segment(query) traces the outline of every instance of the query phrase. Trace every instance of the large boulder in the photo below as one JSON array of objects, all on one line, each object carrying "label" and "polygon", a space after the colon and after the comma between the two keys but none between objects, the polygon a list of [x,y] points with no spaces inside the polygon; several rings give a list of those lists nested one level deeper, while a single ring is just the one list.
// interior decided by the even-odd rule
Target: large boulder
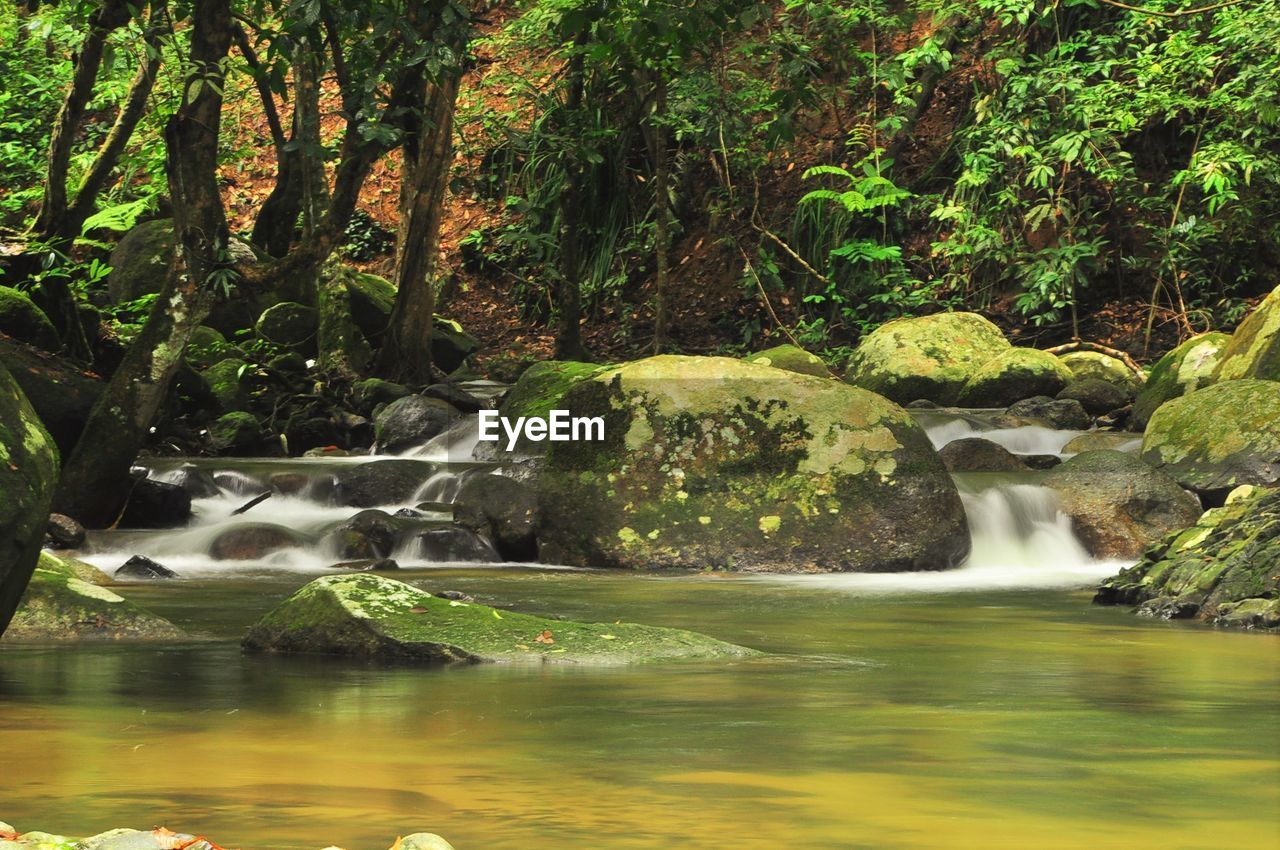
[{"label": "large boulder", "polygon": [[596,364],[574,361],[543,361],[530,366],[522,372],[517,381],[502,401],[499,411],[503,417],[514,420],[520,417],[546,417],[551,410],[559,407],[564,396],[573,386],[610,368]]},{"label": "large boulder", "polygon": [[352,319],[365,338],[373,345],[378,345],[388,326],[396,295],[396,288],[391,282],[377,275],[365,273],[343,275],[348,292]]},{"label": "large boulder", "polygon": [[364,508],[408,503],[417,491],[435,471],[435,466],[428,462],[410,459],[390,459],[359,463],[343,470],[337,476],[335,497],[338,504]]},{"label": "large boulder", "polygon": [[463,482],[454,501],[454,517],[456,524],[489,535],[498,551],[507,561],[535,561],[538,553],[536,534],[539,515],[536,493],[529,486],[506,476],[489,474],[468,476]]},{"label": "large boulder", "polygon": [[1093,378],[1085,378],[1072,380],[1056,397],[1060,399],[1074,399],[1080,402],[1089,414],[1099,416],[1123,408],[1132,401],[1133,395],[1122,386],[1104,380]]},{"label": "large boulder", "polygon": [[1214,498],[1241,484],[1273,484],[1280,481],[1280,383],[1253,379],[1241,379],[1213,385],[1169,401],[1156,410],[1143,434],[1141,458],[1170,475],[1183,486]]},{"label": "large boulder", "polygon": [[1138,392],[1143,385],[1143,379],[1131,368],[1119,359],[1103,353],[1094,351],[1079,350],[1058,355],[1061,362],[1069,368],[1076,380],[1096,379],[1108,382],[1124,389],[1131,395]]},{"label": "large boulder", "polygon": [[61,341],[58,334],[48,316],[23,292],[8,286],[0,286],[0,332],[49,352],[55,352],[61,350]]},{"label": "large boulder", "polygon": [[969,536],[958,491],[922,428],[903,409],[877,395],[833,381],[725,358],[661,356],[626,364],[577,384],[562,401],[579,416],[603,418],[603,441],[552,442],[537,488],[542,515],[541,555],[546,561],[593,566],[726,568],[783,571],[882,571],[944,569],[957,565],[969,551]]},{"label": "large boulder", "polygon": [[1018,457],[999,444],[979,437],[969,437],[953,440],[940,448],[939,455],[949,472],[1013,472],[1028,471],[1029,467]]},{"label": "large boulder", "polygon": [[70,455],[103,388],[103,382],[72,368],[67,362],[26,344],[0,337],[0,363],[6,367],[55,443],[63,456]]},{"label": "large boulder", "polygon": [[1280,287],[1276,287],[1239,326],[1222,352],[1214,374],[1214,381],[1225,381],[1249,378],[1280,381]]},{"label": "large boulder", "polygon": [[319,321],[317,309],[299,303],[286,301],[271,306],[260,315],[255,326],[258,335],[269,342],[306,354],[315,354]]},{"label": "large boulder", "polygon": [[1231,339],[1230,335],[1214,332],[1188,339],[1161,357],[1151,369],[1148,379],[1137,396],[1131,418],[1132,428],[1144,429],[1157,408],[1166,402],[1211,384],[1221,353]]},{"label": "large boulder", "polygon": [[118,243],[108,259],[111,270],[107,283],[111,301],[116,304],[134,300],[146,294],[159,292],[166,276],[174,252],[175,236],[173,221],[169,219],[158,219],[136,225]]},{"label": "large boulder", "polygon": [[980,366],[1012,348],[998,327],[977,314],[961,312],[895,320],[884,324],[862,340],[849,360],[845,381],[856,386],[880,394],[901,405],[921,398],[944,405],[955,404],[967,382]]},{"label": "large boulder", "polygon": [[119,521],[120,528],[163,529],[184,525],[190,520],[192,499],[189,493],[180,485],[145,477],[136,478],[130,490],[124,512]]},{"label": "large boulder", "polygon": [[396,400],[381,410],[374,419],[375,442],[374,451],[379,454],[392,454],[418,447],[447,430],[461,418],[461,413],[446,401],[421,395],[410,395]]},{"label": "large boulder", "polygon": [[0,362],[0,635],[4,632],[33,571],[47,526],[52,498],[58,477],[58,454],[51,437],[44,429],[24,394],[4,366]]},{"label": "large boulder", "polygon": [[308,584],[255,624],[243,640],[245,650],[290,653],[311,653],[428,662],[461,662],[554,663],[608,665],[687,659],[733,658],[757,655],[754,651],[688,631],[616,622],[596,624],[550,619],[497,609],[475,603],[443,599],[399,581],[366,573],[322,577]]},{"label": "large boulder", "polygon": [[1094,599],[1095,603],[1135,605],[1139,614],[1168,618],[1196,618],[1220,625],[1280,631],[1280,503],[1280,489],[1246,487],[1229,497],[1225,506],[1205,512],[1192,527],[1169,536],[1146,552],[1139,563],[1103,583]]},{"label": "large boulder", "polygon": [[820,358],[792,344],[783,344],[742,358],[748,362],[784,369],[799,373],[829,378],[831,372]]},{"label": "large boulder", "polygon": [[1074,378],[1073,374],[1055,355],[1032,348],[1011,348],[983,363],[973,372],[961,391],[957,403],[965,407],[1003,407],[1023,399],[1041,396],[1054,396],[1065,388]]},{"label": "large boulder", "polygon": [[250,366],[243,360],[238,358],[228,358],[220,361],[200,373],[223,413],[243,408],[248,398],[248,389],[244,379]]},{"label": "large boulder", "polygon": [[91,568],[68,559],[43,553],[18,610],[4,639],[35,641],[60,641],[171,640],[183,637],[182,632],[170,622],[141,608],[94,582],[107,578]]},{"label": "large boulder", "polygon": [[459,368],[467,358],[481,348],[480,342],[466,332],[458,322],[436,315],[434,319],[430,346],[432,363],[439,370],[447,374]]},{"label": "large boulder", "polygon": [[1172,532],[1194,523],[1201,513],[1201,505],[1196,497],[1179,486],[1173,479],[1130,454],[1108,449],[1082,452],[1048,472],[1041,483],[1058,492],[1061,510],[1071,518],[1076,533],[1092,556],[1107,559],[1134,559],[1149,546]]},{"label": "large boulder", "polygon": [[1036,396],[1016,402],[1006,410],[1005,417],[1011,425],[1040,423],[1047,427],[1062,430],[1086,430],[1092,425],[1092,419],[1079,401],[1071,398],[1054,399],[1047,396]]}]

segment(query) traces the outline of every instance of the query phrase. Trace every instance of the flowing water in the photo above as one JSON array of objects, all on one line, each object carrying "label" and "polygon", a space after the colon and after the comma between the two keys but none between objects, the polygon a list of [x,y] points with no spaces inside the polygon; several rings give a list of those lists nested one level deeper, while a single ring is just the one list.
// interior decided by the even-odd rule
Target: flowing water
[{"label": "flowing water", "polygon": [[[653,575],[506,565],[460,565],[403,556],[400,578],[430,590],[457,590],[533,613],[589,620],[625,620],[691,628],[773,653],[756,660],[624,668],[395,667],[334,659],[242,657],[236,641],[258,616],[334,561],[317,541],[249,564],[212,560],[205,549],[212,533],[248,518],[286,525],[319,540],[324,528],[355,512],[323,502],[327,478],[348,461],[220,461],[220,494],[200,500],[198,523],[185,531],[121,533],[97,538],[90,560],[113,568],[134,552],[147,552],[182,573],[183,580],[134,584],[124,592],[193,632],[191,642],[164,646],[6,646],[0,653],[0,818],[20,827],[84,834],[122,825],[169,827],[206,834],[225,846],[257,848],[382,848],[397,834],[435,830],[464,850],[721,848],[1280,847],[1280,656],[1271,637],[1138,619],[1121,609],[1092,607],[1089,588],[1119,566],[1090,560],[1036,474],[962,476],[959,482],[974,535],[974,554],[960,570],[928,574],[793,576]],[[439,464],[414,499],[449,502],[460,476],[491,471],[460,455],[458,435],[424,451]],[[311,480],[296,496],[270,498],[240,519],[229,515],[272,472],[304,469]],[[1035,453],[1067,441],[1055,434],[995,436]],[[967,435],[947,421],[929,425],[935,443]]]}]

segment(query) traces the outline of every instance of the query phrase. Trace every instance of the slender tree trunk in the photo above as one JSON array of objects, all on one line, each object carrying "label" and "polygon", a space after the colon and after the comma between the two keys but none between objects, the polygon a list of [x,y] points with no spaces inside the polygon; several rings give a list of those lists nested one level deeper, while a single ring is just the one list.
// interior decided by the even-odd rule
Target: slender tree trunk
[{"label": "slender tree trunk", "polygon": [[[581,210],[583,199],[584,168],[581,155],[571,154],[566,170],[566,180],[560,199],[560,262],[558,288],[556,295],[557,323],[555,347],[555,355],[558,359],[577,360],[586,359],[581,336],[581,286],[582,268],[581,245]],[[585,80],[583,49],[586,45],[586,28],[575,41],[575,52],[569,63],[568,72],[569,77],[566,110],[572,129],[581,130]]]},{"label": "slender tree trunk", "polygon": [[95,84],[108,38],[113,31],[126,24],[130,17],[129,5],[123,0],[107,0],[91,17],[89,31],[77,57],[71,85],[65,97],[51,135],[47,156],[47,169],[42,202],[34,227],[35,232],[42,234],[58,233],[65,226],[63,222],[68,208],[67,185],[72,149],[87,107],[92,98]]},{"label": "slender tree trunk", "polygon": [[177,251],[164,285],[145,326],[91,412],[82,437],[66,462],[55,500],[58,509],[92,528],[114,524],[127,500],[131,466],[163,404],[190,337],[212,308],[217,276],[227,274],[229,235],[216,177],[224,76],[222,62],[229,50],[232,30],[229,0],[193,0],[190,63],[192,70],[184,84],[184,100],[165,128],[167,178],[173,204]]},{"label": "slender tree trunk", "polygon": [[669,201],[669,159],[665,118],[667,94],[665,77],[659,76],[656,83],[655,105],[651,118],[651,131],[655,161],[654,180],[655,208],[655,250],[656,258],[655,309],[653,350],[655,354],[661,353],[667,343],[669,316],[669,261],[671,237],[670,232],[671,227]]},{"label": "slender tree trunk", "polygon": [[439,245],[444,196],[453,159],[452,126],[460,73],[444,73],[436,84],[425,84],[423,114],[412,145],[406,146],[401,201],[401,220],[394,279],[398,289],[389,325],[379,356],[378,368],[381,373],[409,383],[428,383],[431,379],[430,345],[434,314],[433,280]]},{"label": "slender tree trunk", "polygon": [[[324,168],[323,149],[320,122],[320,79],[323,65],[320,53],[304,42],[294,63],[295,87],[294,137],[298,144],[298,164],[301,187],[300,209],[302,221],[302,238],[307,241],[314,237],[330,206],[328,183]],[[293,278],[286,293],[287,297],[304,304],[315,306],[317,297],[317,284],[321,266],[315,265],[301,272]]]}]

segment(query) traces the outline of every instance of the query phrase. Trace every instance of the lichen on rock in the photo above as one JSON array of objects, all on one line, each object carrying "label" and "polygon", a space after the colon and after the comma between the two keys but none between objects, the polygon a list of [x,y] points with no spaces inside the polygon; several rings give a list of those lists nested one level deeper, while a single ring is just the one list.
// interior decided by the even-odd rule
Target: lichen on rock
[{"label": "lichen on rock", "polygon": [[1145,428],[1153,413],[1164,403],[1213,383],[1213,375],[1222,352],[1231,339],[1228,334],[1213,332],[1188,339],[1161,357],[1151,369],[1148,379],[1136,398],[1132,415],[1132,426],[1138,429]]},{"label": "lichen on rock", "polygon": [[1214,381],[1225,381],[1249,378],[1280,381],[1280,287],[1276,287],[1239,326],[1222,352],[1214,372]]}]

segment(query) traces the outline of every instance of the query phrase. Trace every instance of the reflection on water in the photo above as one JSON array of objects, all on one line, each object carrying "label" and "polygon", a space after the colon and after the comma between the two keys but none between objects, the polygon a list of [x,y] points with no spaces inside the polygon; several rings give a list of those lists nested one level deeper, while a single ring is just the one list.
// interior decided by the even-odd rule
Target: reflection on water
[{"label": "reflection on water", "polygon": [[1280,670],[1272,638],[1135,620],[1124,611],[1092,608],[1085,593],[876,594],[736,578],[506,570],[440,570],[406,574],[423,587],[458,590],[548,615],[635,620],[694,628],[780,654],[760,661],[616,669],[402,668],[326,659],[244,658],[233,641],[258,614],[304,580],[302,576],[185,581],[137,588],[141,601],[213,639],[159,650],[120,646],[65,649],[7,646],[0,657],[0,817],[21,827],[81,831],[160,824],[211,835],[226,846],[273,848],[384,848],[392,835],[427,829],[447,835],[460,849],[622,848],[1077,847],[1268,847],[1280,845],[1280,722],[1274,709]]}]

